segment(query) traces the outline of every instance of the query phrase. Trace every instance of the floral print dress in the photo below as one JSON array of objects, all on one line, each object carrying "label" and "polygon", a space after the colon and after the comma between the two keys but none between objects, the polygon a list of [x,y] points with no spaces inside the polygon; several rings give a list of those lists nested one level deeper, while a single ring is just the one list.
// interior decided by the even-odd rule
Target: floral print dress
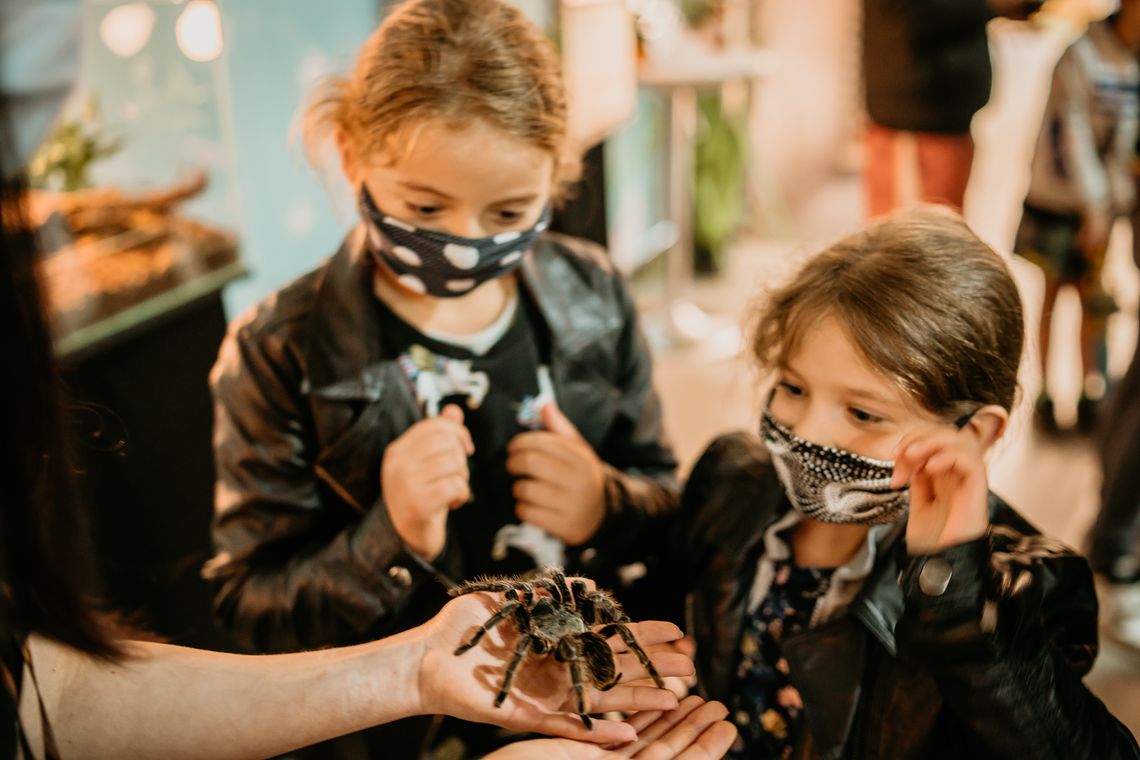
[{"label": "floral print dress", "polygon": [[728,758],[791,758],[802,723],[803,707],[799,693],[789,678],[789,669],[782,650],[782,641],[808,628],[817,602],[829,588],[833,569],[807,568],[798,566],[789,559],[775,562],[772,584],[766,597],[745,621],[739,644],[740,661],[733,690],[729,700],[730,715],[740,732]]}]

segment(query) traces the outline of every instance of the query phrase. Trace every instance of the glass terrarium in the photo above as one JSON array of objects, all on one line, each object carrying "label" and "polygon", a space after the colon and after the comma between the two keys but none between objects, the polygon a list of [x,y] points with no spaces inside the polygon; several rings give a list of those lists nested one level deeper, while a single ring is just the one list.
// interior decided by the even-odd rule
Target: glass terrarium
[{"label": "glass terrarium", "polygon": [[58,353],[67,355],[93,348],[218,291],[244,271],[238,255],[239,204],[235,184],[232,135],[224,53],[225,42],[218,9],[213,0],[155,0],[125,3],[112,0],[86,0],[83,9],[79,80],[67,108],[32,163],[30,211],[44,248],[42,263]]}]

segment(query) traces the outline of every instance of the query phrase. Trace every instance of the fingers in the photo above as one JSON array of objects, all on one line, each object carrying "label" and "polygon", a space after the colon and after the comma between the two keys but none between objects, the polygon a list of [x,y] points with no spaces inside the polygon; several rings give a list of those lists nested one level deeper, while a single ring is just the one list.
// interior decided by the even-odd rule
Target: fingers
[{"label": "fingers", "polygon": [[554,434],[565,437],[584,441],[576,426],[566,417],[555,403],[549,402],[542,407],[541,416],[544,429]]},{"label": "fingers", "polygon": [[536,507],[532,505],[516,505],[516,514],[521,521],[531,524],[554,536],[563,536],[565,522],[564,513],[543,507]]},{"label": "fingers", "polygon": [[[667,713],[642,732],[638,743],[645,745],[632,756],[640,760],[670,760],[674,758],[697,760],[704,758],[721,758],[735,738],[735,727],[723,722],[728,713],[727,708],[718,702],[705,702],[696,696],[685,699],[675,713],[686,710],[683,719],[675,721],[673,713]],[[646,739],[660,732],[660,737]]]},{"label": "fingers", "polygon": [[464,421],[464,414],[462,408],[455,404],[449,404],[444,407],[439,416],[443,419],[462,425]]},{"label": "fingers", "polygon": [[723,720],[714,723],[705,730],[689,748],[677,756],[677,760],[716,760],[724,757],[735,741],[738,731],[735,725]]},{"label": "fingers", "polygon": [[458,437],[459,442],[467,456],[471,456],[474,452],[474,445],[470,432],[464,424],[464,414],[462,408],[455,404],[448,404],[441,412],[439,417],[418,424],[424,424],[435,422],[444,429],[452,433]]},{"label": "fingers", "polygon": [[469,482],[465,477],[449,476],[433,481],[426,489],[424,493],[424,501],[429,504],[446,505],[449,509],[454,509],[467,503],[471,494]]},{"label": "fingers", "polygon": [[[390,447],[408,454],[420,457],[427,456],[448,449],[457,447],[467,456],[474,454],[474,445],[470,432],[461,421],[457,422],[448,417],[440,416],[418,422],[402,434]],[[449,405],[446,409],[459,409],[454,405]]]},{"label": "fingers", "polygon": [[[684,655],[671,651],[649,652],[651,661],[660,676],[664,678],[673,676],[687,678],[694,673],[693,661]],[[622,673],[622,683],[628,683],[650,678],[649,673],[634,653],[623,653],[616,657],[618,671]]]},{"label": "fingers", "polygon": [[675,695],[679,699],[686,697],[689,693],[692,687],[691,678],[677,677],[664,677],[663,681],[665,685],[665,689]]},{"label": "fingers", "polygon": [[637,756],[638,753],[666,735],[672,727],[682,722],[691,714],[704,704],[704,699],[694,695],[682,700],[676,709],[659,714],[652,722],[639,726],[636,715],[629,722],[632,727],[637,726],[637,741],[628,750],[630,756]]},{"label": "fingers", "polygon": [[[664,621],[643,621],[635,623],[626,624],[634,637],[645,649],[655,645],[678,641],[683,637],[683,633],[675,624]],[[628,648],[620,636],[616,635],[607,640],[611,647],[617,653],[627,652]]]},{"label": "fingers", "polygon": [[625,713],[647,711],[663,711],[676,709],[678,705],[678,698],[673,692],[650,685],[619,685],[607,691],[591,693],[590,706],[591,712],[607,712],[616,711]]},{"label": "fingers", "polygon": [[517,477],[539,477],[553,468],[577,468],[580,464],[584,446],[589,447],[582,441],[569,438],[545,431],[537,431],[518,434],[508,444],[507,470]]},{"label": "fingers", "polygon": [[637,734],[633,727],[624,722],[600,719],[593,719],[593,729],[587,729],[577,714],[567,713],[548,713],[532,705],[522,704],[511,714],[506,722],[506,727],[516,730],[580,740],[598,744],[627,744],[637,739]]},{"label": "fingers", "polygon": [[[556,484],[546,480],[522,479],[516,481],[512,487],[512,493],[516,502],[516,510],[524,509],[532,509],[552,511],[562,511],[559,507],[565,500],[565,491]],[[526,520],[526,516],[519,514],[520,518]]]},{"label": "fingers", "polygon": [[915,472],[926,469],[928,461],[936,455],[946,452],[952,461],[961,451],[964,438],[955,431],[942,431],[932,434],[920,434],[902,439],[896,450],[895,464],[890,486],[894,488],[898,488],[911,481]]},{"label": "fingers", "polygon": [[465,478],[469,478],[469,469],[468,460],[456,446],[449,446],[443,450],[423,457],[420,461],[419,474],[425,483],[446,477],[456,476]]}]

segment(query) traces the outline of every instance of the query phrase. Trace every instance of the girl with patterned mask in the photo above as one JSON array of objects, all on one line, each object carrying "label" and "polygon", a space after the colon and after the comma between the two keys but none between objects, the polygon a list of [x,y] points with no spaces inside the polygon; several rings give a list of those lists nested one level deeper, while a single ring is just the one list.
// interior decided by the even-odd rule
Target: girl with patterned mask
[{"label": "girl with patterned mask", "polygon": [[740,433],[716,439],[694,467],[682,499],[683,573],[702,695],[727,702],[740,735],[729,757],[961,757],[966,756],[1135,757],[1135,741],[1080,682],[1096,655],[1095,595],[1087,563],[1071,550],[1042,536],[989,488],[985,458],[1004,433],[1015,402],[1024,328],[1019,294],[1002,259],[950,212],[926,209],[900,214],[839,242],[807,262],[756,309],[752,354],[775,382],[757,435]]}]

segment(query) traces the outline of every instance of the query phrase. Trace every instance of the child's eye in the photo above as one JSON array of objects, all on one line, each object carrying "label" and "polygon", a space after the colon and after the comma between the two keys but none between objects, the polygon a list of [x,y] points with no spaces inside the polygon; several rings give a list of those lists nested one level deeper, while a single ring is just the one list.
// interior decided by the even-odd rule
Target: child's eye
[{"label": "child's eye", "polygon": [[513,224],[522,218],[523,214],[519,211],[507,210],[502,210],[497,212],[496,211],[497,221],[504,224]]},{"label": "child's eye", "polygon": [[407,206],[410,211],[420,216],[429,217],[438,213],[441,209],[437,206],[412,204],[408,202]]},{"label": "child's eye", "polygon": [[804,395],[804,390],[800,387],[785,381],[782,381],[777,384],[784,392],[793,397],[799,397]]},{"label": "child's eye", "polygon": [[849,414],[859,423],[868,424],[882,422],[884,418],[875,415],[855,407],[850,407],[848,410]]}]

